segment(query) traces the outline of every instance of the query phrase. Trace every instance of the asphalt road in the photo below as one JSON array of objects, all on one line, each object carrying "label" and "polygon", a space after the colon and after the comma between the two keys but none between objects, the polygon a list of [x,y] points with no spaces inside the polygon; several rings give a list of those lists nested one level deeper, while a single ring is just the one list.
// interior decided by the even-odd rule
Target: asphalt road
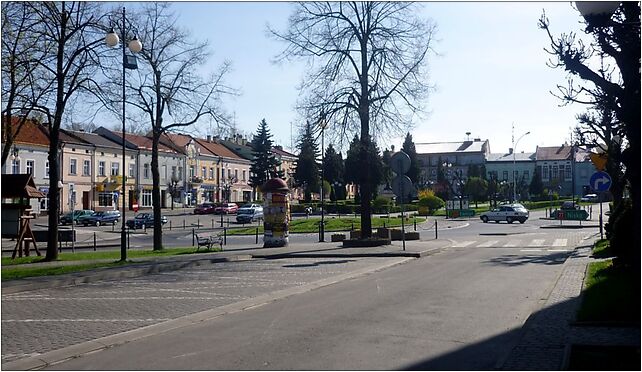
[{"label": "asphalt road", "polygon": [[[120,332],[150,326],[146,337],[49,367],[53,369],[202,369],[302,369],[492,369],[497,365],[516,339],[516,332],[527,317],[545,301],[560,272],[562,264],[573,248],[597,229],[565,230],[539,228],[540,221],[535,219],[524,224],[486,224],[473,220],[443,230],[453,246],[439,254],[414,260],[361,258],[352,260],[322,259],[293,259],[213,265],[124,281],[109,282],[2,296],[2,361],[58,348]],[[207,318],[201,314],[243,301],[243,307]],[[176,328],[161,327],[168,322],[196,317],[201,321]],[[296,289],[296,293],[285,297],[280,291]],[[164,331],[154,332],[154,324]]]}]

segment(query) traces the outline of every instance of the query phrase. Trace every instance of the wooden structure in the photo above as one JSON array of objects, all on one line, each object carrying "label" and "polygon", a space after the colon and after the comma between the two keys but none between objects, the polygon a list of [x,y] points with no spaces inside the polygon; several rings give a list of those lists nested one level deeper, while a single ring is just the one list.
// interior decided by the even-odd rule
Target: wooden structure
[{"label": "wooden structure", "polygon": [[30,213],[31,209],[29,199],[34,198],[42,198],[46,196],[43,193],[37,190],[31,174],[2,174],[1,178],[2,188],[1,198],[4,200],[11,199],[11,203],[2,203],[2,213],[11,216],[10,220],[2,222],[7,224],[10,230],[15,224],[15,229],[12,231],[17,231],[16,245],[11,258],[15,258],[17,253],[21,258],[24,252],[24,256],[29,256],[30,244],[33,244],[35,250],[38,256],[41,255],[36,245],[36,241],[30,225],[30,219],[36,218]]}]

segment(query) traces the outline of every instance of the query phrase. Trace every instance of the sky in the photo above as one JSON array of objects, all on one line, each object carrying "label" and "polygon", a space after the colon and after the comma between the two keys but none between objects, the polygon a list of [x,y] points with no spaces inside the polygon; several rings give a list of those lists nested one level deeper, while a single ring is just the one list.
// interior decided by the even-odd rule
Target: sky
[{"label": "sky", "polygon": [[[544,9],[550,21],[553,34],[581,30],[581,18],[570,2],[427,2],[422,5],[423,16],[431,19],[437,26],[435,49],[440,55],[430,57],[427,81],[437,87],[425,103],[427,112],[411,131],[415,143],[430,142],[461,141],[467,138],[466,132],[471,132],[470,138],[489,139],[491,152],[507,152],[512,145],[510,127],[515,126],[515,139],[528,132],[519,142],[516,151],[534,152],[537,146],[558,146],[569,139],[570,128],[576,124],[575,116],[586,109],[578,104],[560,108],[560,100],[549,93],[567,81],[564,69],[553,69],[545,65],[550,56],[543,49],[549,45],[547,33],[536,26]],[[271,61],[286,45],[267,36],[267,24],[278,30],[284,30],[294,5],[284,2],[176,2],[173,7],[180,25],[191,31],[194,38],[209,40],[212,56],[203,71],[214,70],[225,60],[232,61],[233,70],[226,79],[228,84],[240,90],[241,96],[225,99],[225,109],[232,114],[239,130],[247,134],[255,133],[261,119],[266,119],[275,142],[290,150],[295,145],[300,121],[294,109],[298,95],[297,86],[304,74],[304,61],[277,65]],[[405,136],[399,136],[379,145],[382,149],[393,144],[399,150]]]}]

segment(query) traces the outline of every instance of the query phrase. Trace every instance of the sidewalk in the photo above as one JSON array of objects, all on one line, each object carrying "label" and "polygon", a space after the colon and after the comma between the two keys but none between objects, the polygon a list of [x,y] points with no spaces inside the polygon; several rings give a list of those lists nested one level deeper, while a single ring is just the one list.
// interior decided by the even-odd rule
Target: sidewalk
[{"label": "sidewalk", "polygon": [[503,370],[564,370],[568,369],[570,350],[572,344],[589,344],[602,346],[623,345],[628,345],[640,347],[640,327],[602,327],[574,326],[575,315],[580,305],[582,288],[586,270],[588,264],[595,260],[589,257],[591,253],[591,246],[585,246],[577,248],[564,264],[562,272],[542,309],[532,314],[522,327],[520,339],[507,357],[497,366]]},{"label": "sidewalk", "polygon": [[[122,267],[103,268],[88,270],[76,273],[2,281],[2,291],[6,294],[45,288],[49,288],[114,279],[135,277],[163,271],[170,271],[188,267],[218,262],[249,260],[253,259],[306,258],[320,258],[379,257],[413,257],[417,258],[433,254],[450,245],[450,240],[441,240],[407,241],[405,250],[403,250],[401,241],[394,241],[391,245],[375,247],[353,248],[343,248],[340,242],[310,243],[292,243],[286,247],[274,248],[250,247],[234,247],[223,251],[188,255],[179,255],[168,257],[134,258],[128,260],[132,263]],[[115,262],[112,258],[99,260],[43,262],[23,265],[27,267],[57,267],[106,262]]]}]

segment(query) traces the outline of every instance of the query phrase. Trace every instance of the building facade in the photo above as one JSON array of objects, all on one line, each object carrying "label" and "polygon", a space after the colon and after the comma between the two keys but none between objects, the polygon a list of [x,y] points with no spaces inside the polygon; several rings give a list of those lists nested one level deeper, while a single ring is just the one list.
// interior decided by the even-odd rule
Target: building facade
[{"label": "building facade", "polygon": [[[536,153],[528,152],[514,153],[510,148],[508,153],[488,153],[485,165],[486,177],[487,180],[493,180],[499,183],[504,183],[508,184],[511,195],[514,191],[518,200],[528,199],[528,188],[534,175],[536,164]],[[516,180],[516,185],[513,184]]]},{"label": "building facade", "polygon": [[562,196],[581,195],[584,188],[588,186],[590,177],[594,168],[589,157],[590,152],[572,145],[562,144],[561,146],[549,147],[537,147],[536,154],[536,171],[540,173],[543,185],[547,189],[553,192],[557,192]]}]

